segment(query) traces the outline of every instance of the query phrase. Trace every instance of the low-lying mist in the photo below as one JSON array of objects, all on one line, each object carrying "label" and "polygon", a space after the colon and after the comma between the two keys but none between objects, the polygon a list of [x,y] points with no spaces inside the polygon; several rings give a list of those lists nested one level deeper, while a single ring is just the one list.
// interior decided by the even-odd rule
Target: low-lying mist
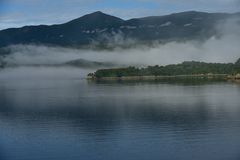
[{"label": "low-lying mist", "polygon": [[[11,54],[5,56],[4,60],[7,64],[12,65],[59,65],[73,60],[82,59],[90,61],[105,62],[113,63],[117,66],[127,66],[129,65],[134,66],[163,65],[179,63],[186,61],[200,61],[209,62],[234,63],[240,56],[240,39],[239,20],[232,19],[217,25],[217,28],[221,34],[221,36],[212,37],[205,41],[200,41],[196,40],[180,42],[175,41],[163,44],[161,43],[156,43],[150,46],[145,45],[134,45],[134,47],[127,48],[122,48],[118,47],[114,49],[108,50],[84,49],[79,49],[33,45],[19,45],[9,46],[8,49],[10,50]],[[119,38],[114,40],[121,40],[121,44],[123,39]]]},{"label": "low-lying mist", "polygon": [[4,59],[8,64],[25,65],[54,65],[59,64],[78,59],[83,59],[91,61],[107,62],[111,62],[120,65],[138,65],[142,66],[151,65],[164,65],[176,63],[180,63],[184,61],[188,61],[195,60],[193,61],[215,62],[219,62],[223,63],[234,62],[240,57],[240,40],[233,36],[229,36],[222,39],[217,39],[214,37],[206,41],[201,43],[196,41],[190,41],[181,43],[179,42],[172,42],[165,44],[156,44],[152,47],[144,46],[140,46],[135,48],[125,49],[117,48],[113,50],[91,50],[75,49],[56,47],[39,46],[29,45],[23,45],[11,46],[11,54],[6,56]]}]

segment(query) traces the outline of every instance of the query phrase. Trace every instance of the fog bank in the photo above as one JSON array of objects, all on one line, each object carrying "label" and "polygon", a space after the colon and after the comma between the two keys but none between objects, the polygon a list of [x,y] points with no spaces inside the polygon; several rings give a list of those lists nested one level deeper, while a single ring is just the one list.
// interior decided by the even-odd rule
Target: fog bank
[{"label": "fog bank", "polygon": [[[111,50],[77,49],[58,47],[54,47],[31,45],[21,45],[9,46],[8,48],[12,54],[5,56],[4,61],[11,65],[52,65],[61,64],[72,60],[81,59],[92,61],[107,62],[111,62],[118,65],[134,65],[138,66],[157,65],[163,65],[179,63],[186,61],[200,61],[209,62],[232,63],[236,61],[240,56],[240,32],[239,28],[240,24],[240,19],[230,19],[216,25],[216,27],[221,36],[214,37],[214,36],[203,42],[197,41],[191,41],[177,42],[175,41],[163,44],[159,43],[156,43],[150,46],[138,45],[134,45],[134,47],[127,48],[116,48]],[[114,43],[123,43],[123,39],[116,35]]]},{"label": "fog bank", "polygon": [[12,53],[4,58],[5,61],[10,64],[25,65],[51,65],[64,63],[68,61],[79,59],[84,59],[92,61],[107,62],[112,62],[117,64],[128,65],[163,65],[179,63],[192,60],[196,61],[213,62],[218,62],[222,63],[235,62],[240,56],[240,41],[234,36],[229,36],[222,39],[217,39],[214,37],[202,43],[194,41],[185,42],[181,43],[177,42],[172,42],[165,44],[157,44],[153,47],[139,46],[138,48],[122,49],[118,48],[110,51],[108,50],[99,50],[101,51],[91,50],[73,49],[57,47],[37,46],[30,45],[26,46],[23,45],[11,46],[11,51]]}]

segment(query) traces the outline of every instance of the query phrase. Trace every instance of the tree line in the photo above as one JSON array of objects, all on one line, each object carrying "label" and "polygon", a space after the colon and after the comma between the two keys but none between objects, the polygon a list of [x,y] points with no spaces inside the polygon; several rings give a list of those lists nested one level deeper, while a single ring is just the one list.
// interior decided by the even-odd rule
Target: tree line
[{"label": "tree line", "polygon": [[105,77],[113,77],[134,76],[165,76],[186,75],[207,74],[235,74],[240,73],[240,59],[235,63],[209,63],[192,61],[188,62],[184,62],[180,64],[176,64],[163,66],[154,65],[156,66],[149,66],[145,68],[139,68],[131,66],[126,68],[101,69],[96,71],[94,74],[89,74],[89,76],[94,76],[98,78]]}]

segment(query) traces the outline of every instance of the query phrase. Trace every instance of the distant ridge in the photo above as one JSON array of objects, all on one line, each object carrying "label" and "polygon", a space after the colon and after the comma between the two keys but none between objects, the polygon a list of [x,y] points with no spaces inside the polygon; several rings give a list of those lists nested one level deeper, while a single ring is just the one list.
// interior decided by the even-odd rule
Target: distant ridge
[{"label": "distant ridge", "polygon": [[[85,47],[93,44],[101,46],[105,46],[109,44],[118,45],[129,45],[127,39],[135,40],[134,42],[147,44],[156,41],[164,42],[164,41],[187,40],[204,40],[214,36],[221,36],[216,29],[216,24],[223,22],[229,18],[240,18],[240,13],[209,13],[193,11],[177,13],[163,16],[155,16],[126,20],[103,13],[104,12],[96,11],[98,12],[91,13],[63,24],[46,26],[48,25],[31,26],[27,26],[20,28],[11,28],[0,31],[0,48],[10,45],[23,44],[32,44],[51,45],[73,47]],[[117,34],[119,38],[114,38]]]}]

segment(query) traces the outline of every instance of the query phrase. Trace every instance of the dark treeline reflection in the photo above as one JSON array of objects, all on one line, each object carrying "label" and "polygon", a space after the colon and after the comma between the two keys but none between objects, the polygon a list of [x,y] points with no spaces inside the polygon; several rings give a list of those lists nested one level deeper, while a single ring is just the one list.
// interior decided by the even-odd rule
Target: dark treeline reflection
[{"label": "dark treeline reflection", "polygon": [[214,84],[222,82],[226,82],[227,81],[223,78],[206,78],[202,77],[198,78],[191,77],[187,77],[185,78],[166,78],[155,80],[143,80],[139,81],[129,80],[108,80],[110,81],[104,80],[95,80],[97,81],[88,80],[88,83],[89,85],[94,84],[118,84],[129,85],[127,84],[133,85],[150,84],[165,84],[180,85],[184,85],[188,86],[193,85],[205,85]]}]

